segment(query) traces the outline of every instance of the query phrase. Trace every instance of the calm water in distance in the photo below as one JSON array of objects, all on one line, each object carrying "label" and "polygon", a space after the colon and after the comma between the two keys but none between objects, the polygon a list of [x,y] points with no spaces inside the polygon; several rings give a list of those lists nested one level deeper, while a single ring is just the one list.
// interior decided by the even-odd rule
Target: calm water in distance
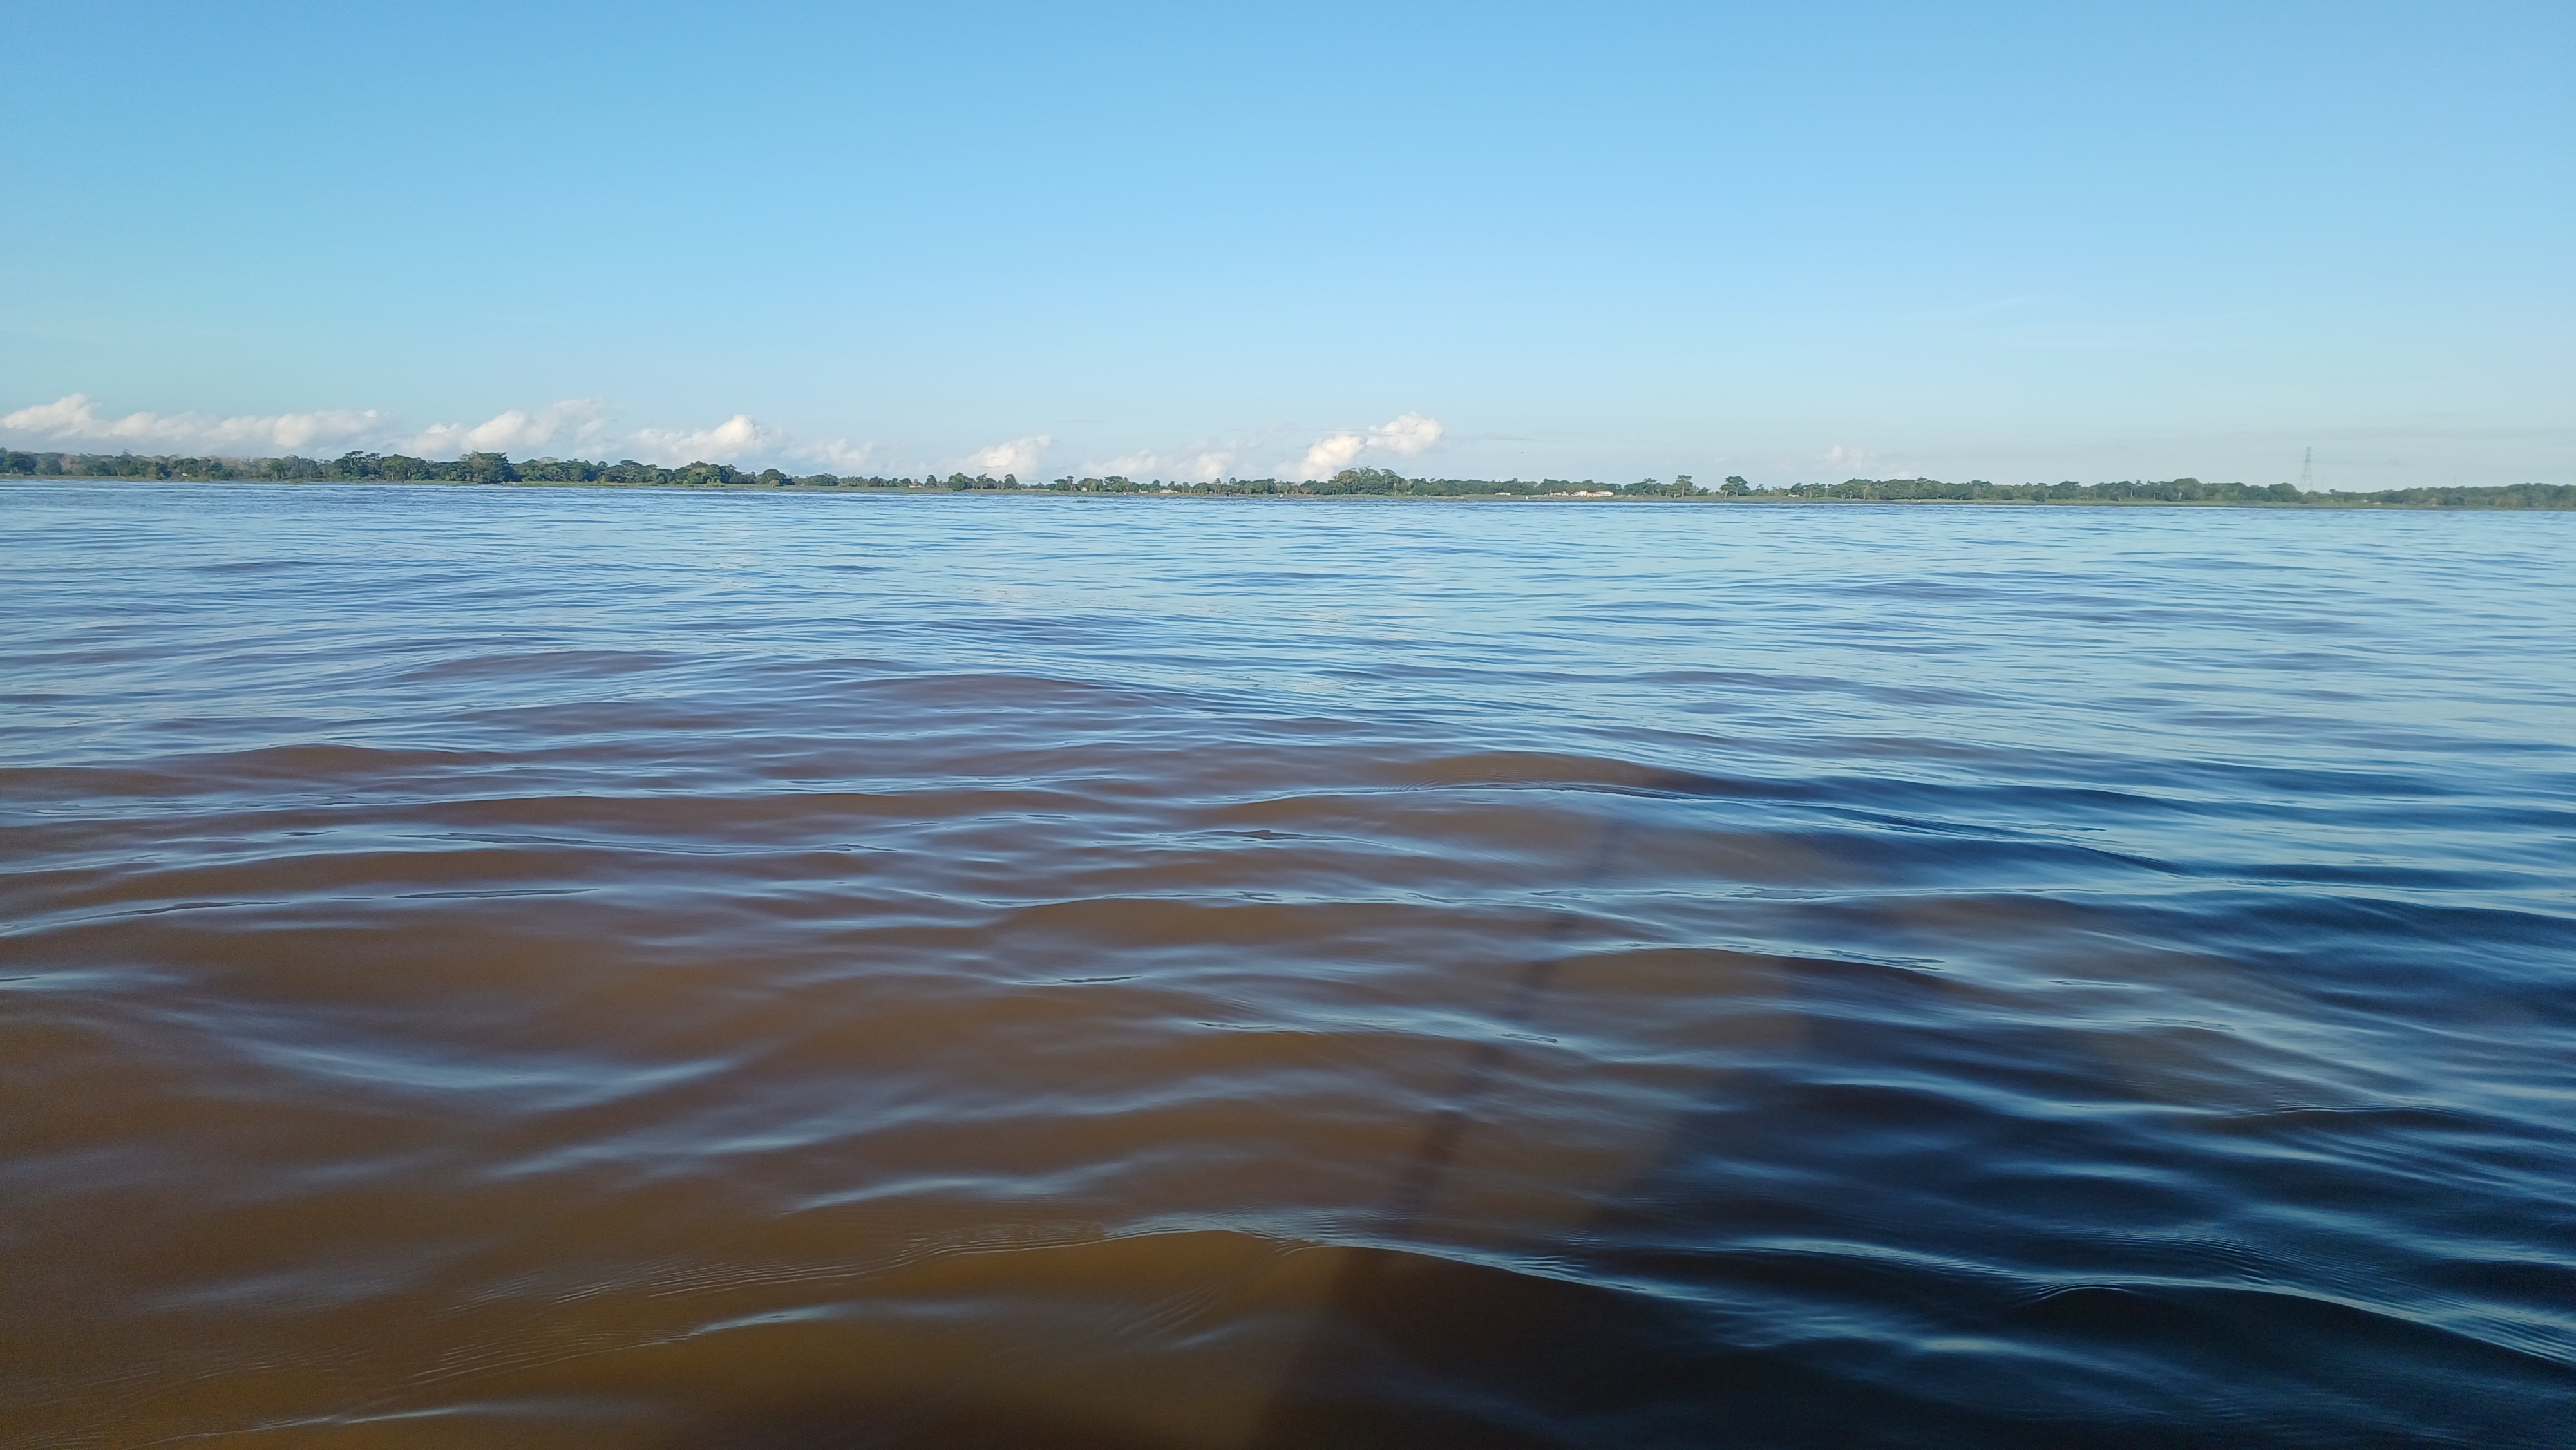
[{"label": "calm water in distance", "polygon": [[32,1447],[1392,1447],[2565,1445],[2576,1399],[2576,516],[2158,509],[1079,501],[408,487],[0,484],[0,1443]]}]

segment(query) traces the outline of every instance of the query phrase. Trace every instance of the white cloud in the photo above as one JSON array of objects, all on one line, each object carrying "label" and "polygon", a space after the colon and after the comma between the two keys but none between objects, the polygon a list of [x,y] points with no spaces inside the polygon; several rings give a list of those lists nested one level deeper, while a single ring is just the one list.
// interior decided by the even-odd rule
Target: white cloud
[{"label": "white cloud", "polygon": [[111,444],[119,448],[163,452],[207,452],[220,453],[297,452],[357,442],[382,432],[393,420],[377,410],[219,416],[197,413],[161,414],[138,412],[115,418],[101,417],[89,395],[74,393],[52,403],[30,406],[0,417],[0,428],[27,440],[69,445]]},{"label": "white cloud", "polygon": [[1384,424],[1363,431],[1341,431],[1315,441],[1291,473],[1293,477],[1306,480],[1326,478],[1354,464],[1365,455],[1412,457],[1434,446],[1444,434],[1443,424],[1420,413],[1408,412]]},{"label": "white cloud", "polygon": [[[391,414],[375,409],[229,416],[189,413],[102,416],[90,396],[77,393],[0,416],[0,436],[20,446],[49,445],[84,451],[193,452],[250,457],[290,452],[327,455],[354,448],[407,452],[437,459],[475,451],[505,452],[522,458],[548,453],[566,456],[638,457],[671,464],[785,456],[792,440],[742,413],[704,430],[642,428],[630,433],[611,432],[616,410],[604,400],[577,397],[530,409],[508,409],[477,424],[441,423],[413,432]],[[836,439],[793,452],[852,470],[867,461],[876,448]]]},{"label": "white cloud", "polygon": [[531,412],[513,409],[499,414],[480,425],[434,424],[404,444],[403,451],[433,458],[476,451],[526,454],[545,449],[561,434],[568,449],[579,450],[599,443],[614,412],[606,403],[595,399],[573,399],[558,402]]},{"label": "white cloud", "polygon": [[1084,476],[1193,481],[1212,481],[1229,476],[1240,453],[1230,448],[1197,448],[1168,453],[1148,450],[1129,453],[1101,463],[1086,464],[1083,469]]},{"label": "white cloud", "polygon": [[870,464],[878,450],[878,445],[872,441],[854,445],[846,439],[836,438],[807,446],[797,452],[799,456],[822,464],[833,470],[846,474],[856,473]]},{"label": "white cloud", "polygon": [[1436,420],[1418,413],[1408,412],[1370,431],[1370,447],[1383,449],[1401,456],[1412,456],[1427,450],[1438,442],[1444,433],[1443,425]]},{"label": "white cloud", "polygon": [[[392,413],[374,409],[227,416],[193,413],[102,415],[89,395],[77,393],[0,416],[0,439],[20,447],[56,446],[71,450],[255,456],[294,452],[327,457],[352,448],[450,459],[467,452],[500,452],[516,457],[636,458],[672,466],[696,461],[827,470],[843,474],[885,473],[894,466],[879,443],[839,437],[807,442],[741,413],[704,428],[620,427],[614,405],[599,398],[568,398],[540,406],[507,408],[478,422],[407,423]],[[1296,445],[1281,433],[1207,437],[1083,465],[1082,474],[1206,482],[1265,467],[1290,478],[1319,478],[1353,465],[1414,457],[1438,445],[1446,435],[1441,422],[1409,411],[1375,427],[1340,431],[1314,441],[1293,465],[1268,464]],[[1042,477],[1056,444],[1051,434],[1017,437],[965,453],[956,465],[968,473],[1012,474],[1032,483]]]},{"label": "white cloud", "polygon": [[1163,455],[1152,451],[1138,451],[1121,455],[1102,463],[1086,464],[1081,471],[1084,476],[1095,477],[1151,478],[1162,476]]},{"label": "white cloud", "polygon": [[1212,481],[1229,476],[1233,471],[1236,454],[1230,451],[1205,451],[1185,461],[1175,471],[1177,476],[1195,481]]},{"label": "white cloud", "polygon": [[745,414],[738,413],[712,428],[692,431],[650,428],[638,429],[632,436],[633,445],[649,460],[675,465],[699,461],[729,463],[738,461],[756,450],[768,450],[783,441],[778,434]]},{"label": "white cloud", "polygon": [[1829,468],[1858,470],[1865,467],[1878,456],[1873,452],[1835,443],[1820,456],[1820,462]]},{"label": "white cloud", "polygon": [[1357,432],[1342,432],[1320,439],[1311,446],[1294,472],[1295,477],[1309,480],[1329,477],[1352,464],[1366,446],[1366,439]]},{"label": "white cloud", "polygon": [[1052,445],[1052,435],[1036,435],[996,444],[969,454],[965,460],[966,466],[982,472],[1001,472],[1015,474],[1032,474]]}]

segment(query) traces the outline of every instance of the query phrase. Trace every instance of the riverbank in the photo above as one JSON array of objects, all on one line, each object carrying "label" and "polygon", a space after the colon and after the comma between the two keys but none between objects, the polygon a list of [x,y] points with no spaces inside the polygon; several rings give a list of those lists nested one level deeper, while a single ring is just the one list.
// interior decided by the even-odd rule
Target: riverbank
[{"label": "riverbank", "polygon": [[1996,496],[1902,493],[1841,485],[1798,485],[1733,494],[1710,491],[1674,493],[1671,486],[1544,490],[1540,486],[1503,480],[1483,491],[1432,487],[1345,492],[1295,484],[1256,487],[1238,483],[1127,486],[961,484],[803,477],[669,478],[665,479],[303,476],[0,472],[0,482],[107,482],[302,485],[331,484],[439,484],[541,489],[600,489],[932,498],[958,496],[1058,498],[1258,499],[1313,502],[1588,503],[1782,506],[1872,504],[2003,506],[2466,511],[2576,511],[2576,487],[2549,485],[2383,491],[2379,493],[2306,492],[2283,498],[2267,491],[2220,497],[2159,497],[2107,492],[2118,485],[1999,486],[2033,491]]}]

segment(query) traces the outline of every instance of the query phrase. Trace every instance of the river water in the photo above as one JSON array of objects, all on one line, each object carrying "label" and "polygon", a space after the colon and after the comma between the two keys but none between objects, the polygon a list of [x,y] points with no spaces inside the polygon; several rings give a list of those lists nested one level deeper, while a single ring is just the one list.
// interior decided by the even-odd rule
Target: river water
[{"label": "river water", "polygon": [[0,1205],[0,1441],[40,1447],[1350,1447],[2551,1445],[2576,1413],[2576,515],[1991,507],[1075,500],[408,487],[0,484]]}]

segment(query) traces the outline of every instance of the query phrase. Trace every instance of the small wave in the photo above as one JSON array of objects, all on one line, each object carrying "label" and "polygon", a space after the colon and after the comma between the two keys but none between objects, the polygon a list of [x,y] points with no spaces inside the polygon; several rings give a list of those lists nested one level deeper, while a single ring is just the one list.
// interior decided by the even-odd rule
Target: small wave
[{"label": "small wave", "polygon": [[1511,511],[1419,507],[1212,509],[540,491],[241,489],[216,528],[180,492],[67,484],[12,490],[0,716],[0,1060],[10,1064],[0,1441],[53,1447],[202,1441],[603,1446],[1978,1446],[2546,1445],[2576,1414],[2567,1219],[2576,1023],[2563,847],[2576,810],[2576,714],[2557,633],[2564,519],[2446,519],[2439,550],[2374,545],[2400,517],[2175,516],[2151,539],[2080,510],[1659,510]]}]

